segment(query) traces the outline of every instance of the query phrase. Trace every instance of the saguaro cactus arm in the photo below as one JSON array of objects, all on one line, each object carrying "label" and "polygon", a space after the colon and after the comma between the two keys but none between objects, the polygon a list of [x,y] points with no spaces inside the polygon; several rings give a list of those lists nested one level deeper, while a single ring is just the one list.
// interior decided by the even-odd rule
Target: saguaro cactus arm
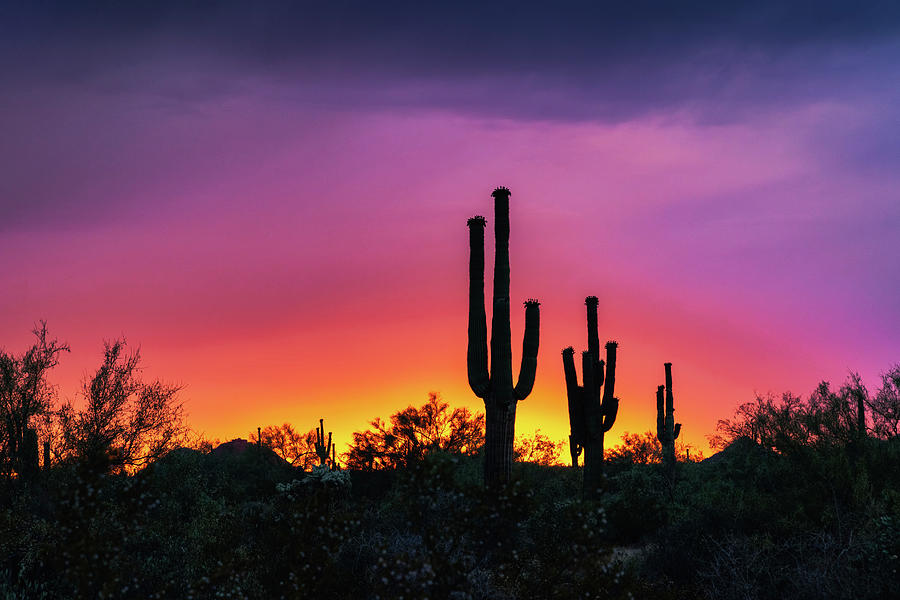
[{"label": "saguaro cactus arm", "polygon": [[577,381],[577,375],[574,362],[574,348],[570,346],[562,350],[565,380],[568,395],[571,400],[571,392],[579,387]]},{"label": "saguaro cactus arm", "polygon": [[604,433],[609,431],[611,429],[615,422],[619,405],[619,398],[614,397],[604,401],[602,406],[603,420],[602,429]]},{"label": "saguaro cactus arm", "polygon": [[665,386],[661,385],[657,387],[656,397],[657,413],[657,439],[662,444],[666,442],[665,416],[664,407],[664,402]]},{"label": "saguaro cactus arm", "polygon": [[594,369],[594,385],[597,393],[599,394],[601,388],[604,384],[605,374],[605,364],[601,357],[598,328],[598,309],[599,301],[597,296],[587,296],[585,300],[588,337],[588,351],[592,353],[595,362]]},{"label": "saguaro cactus arm", "polygon": [[[617,345],[616,341],[608,341],[605,346],[607,358],[605,366],[605,384],[603,390],[603,397],[601,409],[602,417],[602,429],[604,433],[610,430],[614,423],[617,415],[619,400],[615,396],[615,373],[616,367]],[[604,361],[599,361],[599,369],[603,369]]]},{"label": "saguaro cactus arm", "polygon": [[490,383],[488,367],[487,332],[484,296],[484,230],[487,222],[483,216],[476,216],[469,219],[467,223],[470,233],[470,283],[467,363],[469,385],[477,397],[484,399],[490,391]]},{"label": "saguaro cactus arm", "polygon": [[534,299],[530,299],[525,302],[525,328],[523,342],[522,358],[518,380],[514,390],[516,400],[524,400],[531,392],[535,381],[538,351],[539,347],[540,303]]},{"label": "saguaro cactus arm", "polygon": [[672,375],[672,363],[664,363],[665,370],[666,392],[666,428],[667,432],[672,432],[672,442],[677,439],[682,425],[674,422],[674,401]]},{"label": "saguaro cactus arm", "polygon": [[577,376],[574,360],[574,348],[568,346],[562,352],[567,395],[568,410],[570,425],[570,451],[572,456],[573,466],[577,466],[577,459],[582,450],[584,413],[583,406],[583,389],[578,385]]},{"label": "saguaro cactus arm", "polygon": [[[603,391],[603,402],[614,399],[615,393],[615,377],[617,350],[617,342],[613,341],[608,341],[605,346],[607,357],[605,365],[605,385]],[[599,368],[603,369],[604,361],[599,361]]]}]

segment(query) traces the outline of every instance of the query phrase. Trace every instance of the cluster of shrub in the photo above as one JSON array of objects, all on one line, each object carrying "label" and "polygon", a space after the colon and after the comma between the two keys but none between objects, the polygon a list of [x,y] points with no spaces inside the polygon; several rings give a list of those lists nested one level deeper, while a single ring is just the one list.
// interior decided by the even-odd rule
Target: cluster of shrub
[{"label": "cluster of shrub", "polygon": [[[517,462],[510,485],[485,490],[482,481],[483,416],[450,407],[434,395],[420,408],[409,407],[357,434],[339,472],[317,463],[313,432],[299,435],[290,425],[262,428],[250,442],[171,448],[143,464],[126,468],[120,443],[137,438],[153,449],[152,437],[131,438],[128,419],[118,419],[119,438],[102,427],[72,430],[105,442],[106,452],[81,452],[77,444],[31,477],[18,477],[10,458],[0,488],[0,598],[301,598],[313,594],[329,598],[724,598],[889,598],[900,586],[900,368],[894,367],[871,397],[855,378],[836,391],[822,385],[807,397],[758,398],[721,423],[715,441],[723,450],[706,460],[682,447],[674,480],[662,469],[660,449],[653,434],[625,435],[623,444],[608,451],[604,494],[598,502],[582,502],[580,470],[557,464],[562,446],[540,435],[519,441]],[[140,380],[117,378],[124,356],[119,353],[88,380],[85,390],[96,398],[122,398],[120,380],[136,383],[122,407],[140,407]],[[861,401],[866,408],[865,428],[860,427],[857,409]]]},{"label": "cluster of shrub", "polygon": [[557,466],[550,477],[535,472],[501,490],[484,491],[477,457],[436,451],[403,469],[376,471],[336,471],[317,466],[307,473],[271,459],[266,448],[248,443],[244,452],[227,454],[179,448],[137,473],[99,474],[64,466],[54,467],[30,481],[5,480],[0,523],[0,596],[11,598],[301,598],[313,594],[330,598],[419,598],[626,597],[626,580],[609,563],[610,549],[603,537],[603,509],[577,501],[575,474]]}]

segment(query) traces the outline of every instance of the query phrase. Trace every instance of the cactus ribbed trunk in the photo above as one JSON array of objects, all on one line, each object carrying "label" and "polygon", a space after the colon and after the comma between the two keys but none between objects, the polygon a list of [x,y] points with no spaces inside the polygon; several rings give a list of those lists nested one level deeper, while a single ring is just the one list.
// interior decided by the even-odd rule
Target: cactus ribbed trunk
[{"label": "cactus ribbed trunk", "polygon": [[509,217],[509,195],[495,193],[495,258],[493,278],[493,296],[492,305],[490,379],[494,400],[502,405],[514,403],[513,391],[510,312]]},{"label": "cactus ribbed trunk", "polygon": [[486,429],[485,442],[485,459],[484,474],[486,483],[494,483],[508,481],[510,477],[513,460],[513,453],[509,451],[515,432],[515,403],[508,407],[492,404],[486,405],[485,424]]},{"label": "cactus ribbed trunk", "polygon": [[597,499],[601,494],[603,483],[604,438],[615,422],[619,401],[614,395],[617,342],[611,341],[606,344],[607,361],[600,360],[600,351],[597,310],[599,298],[590,296],[584,300],[587,308],[588,350],[582,354],[583,387],[578,385],[574,361],[574,349],[570,347],[563,350],[563,360],[571,428],[570,447],[573,467],[577,467],[577,459],[583,449],[584,455],[583,494],[585,499]]},{"label": "cactus ribbed trunk", "polygon": [[584,456],[583,487],[582,492],[583,498],[587,500],[599,498],[602,494],[603,486],[603,476],[604,434],[587,439],[583,447]]},{"label": "cactus ribbed trunk", "polygon": [[490,372],[488,366],[486,312],[484,301],[484,231],[487,221],[479,215],[468,220],[470,235],[470,282],[467,363],[469,384],[475,394],[484,400],[486,413],[484,480],[488,486],[509,481],[513,456],[516,404],[530,394],[535,378],[539,338],[539,303],[535,300],[526,301],[525,329],[521,366],[517,384],[513,385],[512,366],[510,314],[509,221],[509,189],[499,188],[492,193],[495,205],[495,256],[492,311]]},{"label": "cactus ribbed trunk", "polygon": [[594,354],[590,350],[582,354],[582,366],[586,424],[582,441],[584,452],[583,497],[587,499],[598,497],[602,489],[603,479],[603,451],[604,433],[597,417],[598,412],[590,406],[592,398],[599,395],[597,383],[598,379],[596,359]]}]

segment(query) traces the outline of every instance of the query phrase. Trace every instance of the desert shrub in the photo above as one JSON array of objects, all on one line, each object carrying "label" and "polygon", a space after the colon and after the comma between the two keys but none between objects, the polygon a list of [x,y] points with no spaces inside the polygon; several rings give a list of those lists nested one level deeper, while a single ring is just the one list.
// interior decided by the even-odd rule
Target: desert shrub
[{"label": "desert shrub", "polygon": [[541,478],[530,472],[531,479],[516,478],[507,486],[486,490],[480,486],[480,464],[465,457],[436,453],[404,473],[373,519],[381,525],[367,534],[368,559],[373,561],[367,575],[373,595],[387,597],[490,598],[563,598],[574,597],[602,598],[623,596],[627,585],[618,568],[610,567],[610,549],[603,534],[605,517],[600,507],[575,500],[581,493],[552,496],[562,488],[575,493],[567,470],[556,468],[544,470]]},{"label": "desert shrub", "polygon": [[621,472],[609,479],[608,491],[601,500],[609,520],[609,538],[619,543],[635,543],[658,530],[667,520],[667,481],[660,471],[653,466],[636,465],[629,469]]},{"label": "desert shrub", "polygon": [[[254,487],[235,485],[234,477],[251,467],[250,458],[229,467],[198,453],[180,452],[137,475],[91,476],[78,469],[60,468],[43,475],[44,493],[24,492],[14,504],[8,498],[0,516],[0,556],[7,574],[1,584],[22,589],[38,589],[48,598],[96,597],[117,598],[192,597],[271,598],[317,593],[338,597],[353,596],[353,579],[341,574],[337,559],[354,521],[344,502],[321,485],[305,486],[301,495],[286,493],[274,473],[261,464]],[[243,497],[236,497],[233,488],[244,491]]]},{"label": "desert shrub", "polygon": [[869,554],[876,539],[867,534],[842,538],[829,531],[812,531],[784,538],[774,538],[767,536],[727,536],[719,539],[705,538],[712,550],[708,562],[698,568],[699,579],[707,597],[727,600],[742,598],[776,599],[789,597],[804,600],[824,598],[853,599],[873,599],[890,597],[898,582],[896,574],[889,571],[883,558],[875,558]]}]

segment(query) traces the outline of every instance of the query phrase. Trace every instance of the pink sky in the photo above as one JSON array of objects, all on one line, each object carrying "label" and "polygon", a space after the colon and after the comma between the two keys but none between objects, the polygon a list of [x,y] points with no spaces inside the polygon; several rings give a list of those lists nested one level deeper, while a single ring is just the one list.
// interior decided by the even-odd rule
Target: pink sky
[{"label": "pink sky", "polygon": [[[17,353],[29,345],[31,325],[42,318],[73,350],[51,376],[63,397],[77,400],[78,380],[100,362],[102,341],[122,335],[142,349],[147,375],[182,384],[192,427],[215,439],[245,436],[259,425],[290,422],[307,431],[323,416],[341,446],[370,420],[425,401],[432,390],[454,405],[481,406],[466,384],[467,216],[492,216],[491,190],[500,184],[511,188],[512,303],[536,296],[542,303],[541,345],[535,390],[519,407],[517,431],[567,437],[568,424],[560,349],[585,347],[584,296],[599,296],[601,339],[618,339],[620,413],[612,435],[654,428],[656,392],[666,360],[674,363],[676,414],[686,440],[703,450],[716,422],[758,393],[807,393],[822,379],[838,384],[857,369],[871,388],[898,357],[898,311],[897,90],[884,83],[897,73],[895,38],[829,55],[803,46],[768,62],[749,50],[719,83],[704,70],[727,56],[690,50],[695,61],[654,67],[644,55],[621,58],[650,71],[645,80],[618,66],[605,71],[624,87],[615,94],[578,81],[579,72],[541,63],[533,74],[524,62],[499,75],[467,63],[423,73],[415,61],[368,71],[359,64],[308,61],[299,54],[264,67],[159,39],[126,43],[119,63],[87,43],[68,49],[81,68],[69,70],[65,52],[34,59],[38,75],[24,69],[0,100],[0,256],[0,346]],[[513,311],[513,348],[519,352],[525,311]],[[701,96],[716,81],[712,101]]]},{"label": "pink sky", "polygon": [[[242,436],[259,425],[288,421],[306,429],[324,415],[342,443],[371,419],[423,401],[432,389],[454,404],[480,406],[465,382],[467,216],[492,213],[490,190],[501,183],[512,188],[512,300],[540,297],[543,315],[536,391],[520,408],[518,429],[565,437],[567,420],[560,351],[565,345],[585,346],[583,296],[596,293],[601,299],[601,337],[620,341],[620,412],[614,433],[648,430],[654,423],[654,392],[667,359],[675,363],[676,407],[687,440],[706,450],[705,437],[736,405],[763,391],[809,391],[820,378],[840,382],[852,368],[860,370],[869,382],[892,362],[892,339],[877,316],[887,309],[873,291],[870,311],[858,310],[866,290],[844,291],[839,283],[863,276],[856,260],[879,252],[878,239],[814,248],[794,244],[826,220],[822,207],[856,216],[844,194],[862,182],[824,172],[807,135],[842,109],[825,106],[766,122],[722,127],[646,119],[612,126],[479,120],[432,112],[403,115],[381,112],[347,118],[328,112],[296,111],[254,96],[207,109],[202,118],[166,117],[126,143],[120,165],[94,180],[94,186],[136,195],[133,215],[111,209],[94,223],[6,233],[0,247],[17,265],[3,273],[2,329],[7,349],[24,348],[30,324],[41,317],[74,348],[55,374],[64,397],[74,394],[79,377],[98,362],[102,340],[122,335],[142,347],[148,374],[183,383],[192,425],[214,437]],[[45,183],[76,202],[81,194],[69,177]],[[514,348],[520,346],[523,315],[513,311]],[[150,172],[147,182],[133,179],[142,168]]]}]

